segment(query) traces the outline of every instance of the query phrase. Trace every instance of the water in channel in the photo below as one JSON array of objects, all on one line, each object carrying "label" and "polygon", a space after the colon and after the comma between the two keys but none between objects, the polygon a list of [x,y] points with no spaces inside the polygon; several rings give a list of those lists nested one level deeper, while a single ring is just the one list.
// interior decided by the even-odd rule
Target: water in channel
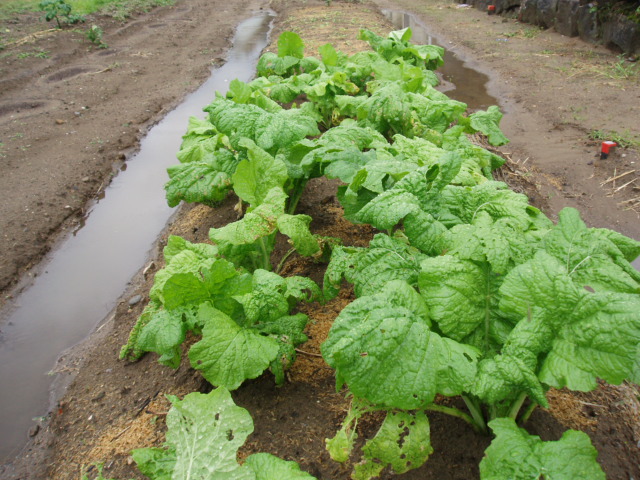
[{"label": "water in channel", "polygon": [[[453,53],[445,48],[444,65],[437,70],[441,75],[442,83],[437,89],[444,92],[451,98],[467,104],[470,110],[483,110],[493,105],[499,105],[498,100],[487,92],[488,76],[470,67]],[[440,40],[428,32],[426,27],[414,16],[405,12],[393,10],[382,10],[383,15],[398,29],[411,28],[413,35],[411,39],[411,43],[423,45],[430,44],[444,46]]]},{"label": "water in channel", "polygon": [[24,445],[34,417],[45,415],[50,407],[49,392],[52,378],[47,376],[61,352],[84,339],[114,307],[126,284],[141,267],[156,239],[173,212],[166,204],[163,187],[167,179],[165,168],[178,162],[175,156],[191,115],[205,116],[201,111],[213,98],[216,90],[225,92],[230,81],[236,78],[247,81],[253,77],[257,60],[268,39],[274,13],[265,11],[239,24],[226,63],[214,72],[209,80],[151,130],[141,143],[141,150],[128,162],[126,171],[117,176],[107,190],[105,198],[93,206],[83,228],[64,241],[60,248],[46,259],[41,275],[0,316],[0,462],[4,462]]}]

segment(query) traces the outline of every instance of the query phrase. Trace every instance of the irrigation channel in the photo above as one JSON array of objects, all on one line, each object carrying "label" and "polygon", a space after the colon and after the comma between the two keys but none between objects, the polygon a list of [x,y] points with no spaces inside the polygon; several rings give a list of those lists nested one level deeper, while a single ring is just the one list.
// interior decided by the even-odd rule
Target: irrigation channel
[{"label": "irrigation channel", "polygon": [[60,247],[44,261],[41,274],[0,316],[0,460],[4,461],[19,451],[25,443],[34,417],[46,415],[56,399],[50,394],[51,378],[48,374],[61,352],[83,340],[111,311],[132,277],[143,265],[158,236],[174,211],[167,206],[162,187],[167,180],[165,168],[177,162],[175,155],[178,150],[190,115],[203,116],[202,108],[213,99],[215,90],[225,92],[230,81],[236,78],[247,81],[253,77],[258,58],[267,44],[274,14],[264,11],[239,24],[225,64],[213,72],[211,78],[152,129],[142,141],[140,151],[127,162],[127,168],[114,179],[105,194],[105,198],[92,206],[83,228],[63,241]]}]

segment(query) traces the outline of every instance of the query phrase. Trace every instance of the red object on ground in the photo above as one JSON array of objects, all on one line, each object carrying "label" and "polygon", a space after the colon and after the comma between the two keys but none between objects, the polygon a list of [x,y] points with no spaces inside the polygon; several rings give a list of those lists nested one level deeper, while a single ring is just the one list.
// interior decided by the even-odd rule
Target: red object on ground
[{"label": "red object on ground", "polygon": [[601,159],[606,159],[610,153],[611,149],[618,145],[616,144],[618,143],[611,141],[603,141],[601,147]]},{"label": "red object on ground", "polygon": [[487,9],[489,13],[495,13],[496,7],[495,5],[488,5]]}]

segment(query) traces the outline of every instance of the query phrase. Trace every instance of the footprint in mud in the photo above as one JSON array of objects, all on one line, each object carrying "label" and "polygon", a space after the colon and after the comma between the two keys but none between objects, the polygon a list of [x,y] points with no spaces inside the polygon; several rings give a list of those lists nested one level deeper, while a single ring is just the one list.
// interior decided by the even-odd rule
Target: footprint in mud
[{"label": "footprint in mud", "polygon": [[58,71],[48,76],[45,81],[48,83],[53,83],[69,79],[85,73],[94,72],[100,71],[103,67],[97,66],[83,66],[73,67],[61,70]]}]

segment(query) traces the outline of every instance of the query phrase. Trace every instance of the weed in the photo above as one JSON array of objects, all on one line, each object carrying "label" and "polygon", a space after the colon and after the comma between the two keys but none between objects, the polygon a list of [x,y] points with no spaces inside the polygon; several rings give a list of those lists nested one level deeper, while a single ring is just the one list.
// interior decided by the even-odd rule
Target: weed
[{"label": "weed", "polygon": [[108,48],[107,44],[103,43],[102,39],[104,31],[97,25],[92,25],[91,28],[86,31],[86,36],[89,41],[96,45],[100,48]]},{"label": "weed", "polygon": [[638,65],[639,64],[627,62],[624,57],[625,56],[620,55],[615,63],[609,67],[606,71],[611,78],[618,79],[628,79],[637,76],[639,72]]},{"label": "weed", "polygon": [[17,58],[20,59],[24,59],[33,57],[34,58],[46,59],[50,57],[50,53],[49,51],[39,50],[40,51],[26,52],[22,52],[17,54]]},{"label": "weed", "polygon": [[82,15],[72,14],[72,6],[65,2],[65,0],[41,0],[38,6],[39,9],[45,13],[45,21],[57,20],[56,21],[58,28],[62,28],[61,19],[65,23],[70,24],[74,24],[85,21],[85,19]]},{"label": "weed", "polygon": [[528,28],[523,32],[523,36],[526,38],[535,38],[541,33],[543,29],[535,27],[531,27],[533,28]]},{"label": "weed", "polygon": [[620,133],[620,132],[604,130],[592,130],[588,135],[590,139],[598,141],[613,141],[623,148],[640,148],[640,137],[631,133],[629,130],[626,130]]}]

